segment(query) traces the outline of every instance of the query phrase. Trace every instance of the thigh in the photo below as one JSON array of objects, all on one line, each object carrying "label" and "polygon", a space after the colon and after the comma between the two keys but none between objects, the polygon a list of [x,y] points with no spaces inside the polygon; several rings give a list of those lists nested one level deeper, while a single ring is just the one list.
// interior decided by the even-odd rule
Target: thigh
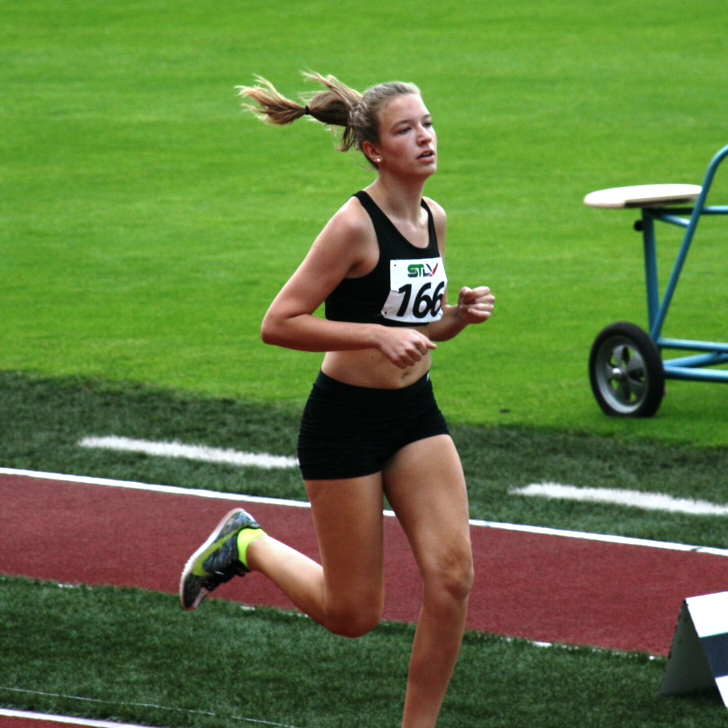
[{"label": "thigh", "polygon": [[450,435],[439,435],[412,443],[398,452],[387,465],[384,472],[384,485],[385,493],[407,536],[423,576],[452,570],[456,572],[469,571],[472,567],[468,498],[464,474],[458,453]]},{"label": "thigh", "polygon": [[358,600],[370,603],[383,601],[384,579],[383,515],[383,494],[381,474],[341,480],[310,480],[306,482],[324,573],[325,586],[329,600],[354,604]]}]

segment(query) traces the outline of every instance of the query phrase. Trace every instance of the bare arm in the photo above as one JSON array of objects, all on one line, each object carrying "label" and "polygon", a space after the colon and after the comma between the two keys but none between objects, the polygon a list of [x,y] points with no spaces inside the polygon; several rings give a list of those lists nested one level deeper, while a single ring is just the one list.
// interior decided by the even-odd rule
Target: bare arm
[{"label": "bare arm", "polygon": [[430,338],[434,341],[446,341],[455,337],[469,325],[483,323],[491,317],[495,304],[495,297],[486,285],[472,289],[464,286],[460,291],[457,305],[445,305],[443,316],[440,320],[430,325],[428,331]]}]

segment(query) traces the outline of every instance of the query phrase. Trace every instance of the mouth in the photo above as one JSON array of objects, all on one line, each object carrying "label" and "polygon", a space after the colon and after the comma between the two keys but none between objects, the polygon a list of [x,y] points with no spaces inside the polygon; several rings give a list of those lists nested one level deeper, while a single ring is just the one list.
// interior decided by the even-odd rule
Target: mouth
[{"label": "mouth", "polygon": [[435,159],[436,155],[435,151],[430,149],[423,152],[423,153],[418,156],[418,159],[424,160],[426,161]]}]

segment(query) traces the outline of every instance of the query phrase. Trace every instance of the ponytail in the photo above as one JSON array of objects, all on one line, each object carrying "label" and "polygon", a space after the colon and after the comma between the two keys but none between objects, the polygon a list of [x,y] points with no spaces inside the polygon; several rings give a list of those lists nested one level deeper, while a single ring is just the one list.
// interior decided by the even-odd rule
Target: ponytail
[{"label": "ponytail", "polygon": [[240,86],[236,87],[241,97],[253,100],[258,106],[243,103],[243,107],[258,115],[262,120],[275,125],[287,125],[292,123],[303,116],[306,108],[288,99],[279,93],[271,83],[260,76],[256,76],[257,85],[253,87]]},{"label": "ponytail", "polygon": [[312,94],[302,95],[303,104],[291,100],[279,93],[273,84],[260,76],[256,76],[257,85],[252,87],[238,86],[237,91],[242,98],[252,100],[254,104],[244,103],[243,107],[257,115],[265,122],[276,125],[288,125],[306,115],[328,126],[344,128],[338,150],[347,151],[353,146],[361,151],[363,142],[377,143],[379,139],[379,125],[378,114],[383,105],[389,100],[403,94],[420,94],[419,89],[415,85],[396,82],[383,84],[374,87],[364,94],[348,87],[332,75],[325,76],[315,73],[303,73],[305,80],[316,82],[324,86],[325,90]]}]

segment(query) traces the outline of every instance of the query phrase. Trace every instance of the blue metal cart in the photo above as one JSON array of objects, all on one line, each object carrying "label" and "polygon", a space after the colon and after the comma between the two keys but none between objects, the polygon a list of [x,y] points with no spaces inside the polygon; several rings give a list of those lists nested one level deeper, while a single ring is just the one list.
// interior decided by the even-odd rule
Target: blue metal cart
[{"label": "blue metal cart", "polygon": [[[702,185],[670,184],[613,188],[589,193],[584,200],[585,205],[596,208],[639,209],[642,215],[634,226],[643,236],[649,333],[633,323],[621,322],[608,326],[595,339],[589,358],[589,374],[592,391],[601,409],[608,415],[627,417],[650,417],[656,413],[663,399],[666,379],[691,380],[713,382],[728,382],[728,370],[715,368],[728,362],[728,344],[663,337],[662,331],[682,271],[702,215],[728,215],[728,206],[708,206],[707,201],[717,170],[728,153],[727,145],[719,151],[710,162]],[[660,296],[656,248],[655,222],[662,222],[685,229],[685,234],[664,293]],[[682,352],[677,358],[663,359],[666,349]]]}]

